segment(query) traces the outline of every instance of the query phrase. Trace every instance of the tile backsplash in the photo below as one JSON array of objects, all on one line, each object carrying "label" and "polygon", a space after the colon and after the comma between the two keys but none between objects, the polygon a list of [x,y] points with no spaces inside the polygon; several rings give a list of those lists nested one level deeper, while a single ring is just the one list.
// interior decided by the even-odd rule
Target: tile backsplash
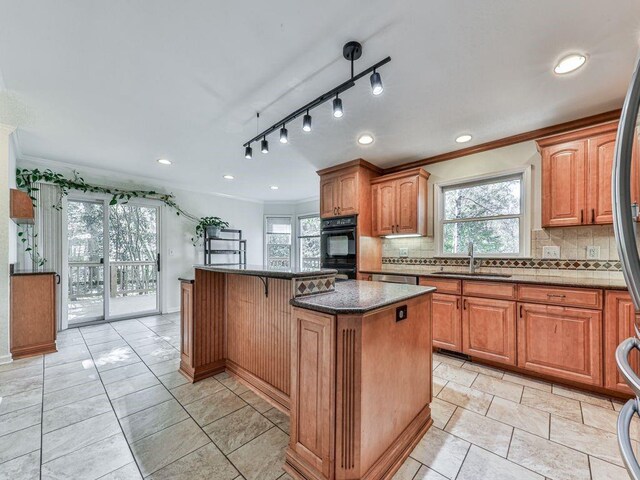
[{"label": "tile backsplash", "polygon": [[[514,273],[569,276],[578,275],[592,277],[622,278],[621,267],[619,260],[612,226],[608,225],[544,229],[532,231],[531,242],[531,257],[526,259],[515,258],[511,259],[483,259],[482,266],[483,271],[498,273]],[[383,239],[383,265],[385,269],[399,266],[420,268],[431,267],[435,270],[441,267],[460,269],[468,267],[468,260],[464,258],[436,258],[436,245],[433,237],[408,238]],[[561,257],[552,259],[543,259],[543,247],[559,247]],[[590,246],[599,247],[599,257],[588,259],[587,250]]]}]

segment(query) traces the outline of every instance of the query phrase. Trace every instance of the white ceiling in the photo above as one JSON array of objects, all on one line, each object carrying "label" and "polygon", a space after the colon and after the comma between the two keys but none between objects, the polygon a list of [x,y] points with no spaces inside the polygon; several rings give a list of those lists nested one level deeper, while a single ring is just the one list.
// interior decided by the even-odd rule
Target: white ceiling
[{"label": "white ceiling", "polygon": [[[0,121],[18,123],[20,154],[139,175],[193,188],[260,200],[293,200],[318,196],[316,169],[360,157],[384,167],[461,148],[453,139],[463,132],[474,134],[471,145],[620,107],[638,51],[640,35],[640,3],[636,0],[438,0],[384,1],[380,0],[303,2],[292,0],[211,1],[203,0],[92,1],[0,0],[0,69],[7,92],[0,97]],[[347,78],[349,65],[341,56],[342,44],[353,39],[363,42],[364,54],[356,64],[356,72],[389,55],[393,60],[380,70],[386,90],[380,98],[371,96],[367,77],[342,96],[346,115],[338,121],[331,117],[329,103],[313,111],[313,133],[303,134],[299,122],[289,125],[290,145],[279,145],[275,134],[270,139],[271,153],[244,160],[242,144],[256,133],[255,111],[260,111],[263,128]],[[565,53],[586,51],[590,61],[578,72],[563,78],[551,74],[555,61]],[[363,131],[374,133],[375,144],[359,148],[355,138]],[[174,165],[164,168],[155,162],[158,157],[170,158]],[[222,179],[223,173],[236,175],[233,183]]]}]

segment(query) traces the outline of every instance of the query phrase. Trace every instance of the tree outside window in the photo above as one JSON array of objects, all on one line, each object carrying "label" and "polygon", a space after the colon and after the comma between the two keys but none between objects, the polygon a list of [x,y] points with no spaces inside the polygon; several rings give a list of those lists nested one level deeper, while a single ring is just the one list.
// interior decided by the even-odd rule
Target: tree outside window
[{"label": "tree outside window", "polygon": [[291,268],[291,256],[292,232],[291,217],[281,216],[268,216],[265,220],[265,263],[270,268],[281,268],[286,269]]},{"label": "tree outside window", "polygon": [[320,268],[320,217],[317,215],[298,217],[298,240],[299,250],[298,254],[299,262],[300,269],[315,269]]}]

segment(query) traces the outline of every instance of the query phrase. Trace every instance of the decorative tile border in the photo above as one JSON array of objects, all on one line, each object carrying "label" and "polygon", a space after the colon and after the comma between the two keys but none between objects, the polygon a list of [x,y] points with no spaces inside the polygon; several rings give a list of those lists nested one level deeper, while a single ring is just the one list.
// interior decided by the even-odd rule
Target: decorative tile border
[{"label": "decorative tile border", "polygon": [[[508,259],[482,258],[482,267],[508,268],[547,269],[570,270],[607,271],[621,271],[621,263],[617,260],[587,260],[565,259]],[[382,263],[388,265],[409,265],[432,266],[436,267],[443,266],[469,266],[469,258],[427,258],[405,257],[383,257]]]},{"label": "decorative tile border", "polygon": [[335,276],[324,277],[302,278],[296,278],[295,281],[294,296],[297,297],[305,296],[314,294],[330,292],[335,290]]}]

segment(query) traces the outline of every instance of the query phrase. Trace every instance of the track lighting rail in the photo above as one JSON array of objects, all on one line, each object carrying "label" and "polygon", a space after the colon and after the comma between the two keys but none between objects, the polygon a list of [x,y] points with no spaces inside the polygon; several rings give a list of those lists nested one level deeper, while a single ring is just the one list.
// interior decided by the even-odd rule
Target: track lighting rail
[{"label": "track lighting rail", "polygon": [[245,147],[250,147],[251,143],[266,139],[266,136],[272,133],[312,109],[336,97],[336,96],[353,87],[356,81],[391,61],[391,57],[389,56],[373,65],[354,76],[353,73],[353,59],[351,59],[352,68],[351,69],[352,74],[351,78],[316,98],[310,102],[299,108],[249,140],[242,145]]}]

